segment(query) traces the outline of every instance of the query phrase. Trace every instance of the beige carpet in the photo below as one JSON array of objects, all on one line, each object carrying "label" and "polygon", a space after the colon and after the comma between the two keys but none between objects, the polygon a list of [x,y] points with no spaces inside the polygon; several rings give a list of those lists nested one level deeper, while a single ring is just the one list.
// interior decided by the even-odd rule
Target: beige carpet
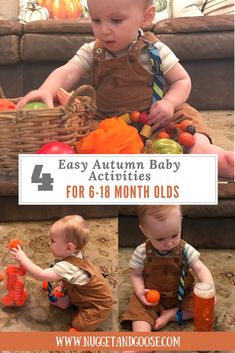
[{"label": "beige carpet", "polygon": [[[33,279],[26,275],[26,287],[29,293],[29,297],[24,306],[20,308],[6,308],[0,302],[0,331],[67,331],[71,324],[72,308],[65,311],[52,306],[48,302],[47,295],[42,290],[42,283]],[[113,310],[108,319],[99,329],[99,331],[117,331],[117,285],[118,281],[117,274],[118,265],[117,248],[117,218],[111,219],[98,219],[88,220],[91,232],[90,240],[86,247],[84,252],[86,257],[104,273],[107,281],[112,288],[114,301]],[[49,237],[50,222],[27,222],[23,223],[14,223],[6,224],[0,223],[1,254],[0,256],[2,261],[7,250],[7,245],[11,239],[17,238],[22,240],[25,252],[35,263],[44,268],[48,267],[54,260],[47,245]],[[0,296],[4,295],[4,283],[0,281]],[[1,261],[1,266],[0,273],[3,273],[3,262]]]},{"label": "beige carpet", "polygon": [[222,147],[226,149],[229,149],[233,150],[234,148],[234,115],[233,111],[229,110],[225,110],[227,111],[201,111],[202,114],[204,118],[206,125],[210,130],[212,139],[214,144]]}]

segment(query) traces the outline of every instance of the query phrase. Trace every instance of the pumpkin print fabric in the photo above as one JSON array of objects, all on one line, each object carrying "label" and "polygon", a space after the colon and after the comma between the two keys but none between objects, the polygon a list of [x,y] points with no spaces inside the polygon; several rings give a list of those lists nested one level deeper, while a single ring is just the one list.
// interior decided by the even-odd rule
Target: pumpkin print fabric
[{"label": "pumpkin print fabric", "polygon": [[[30,0],[20,0],[20,13],[19,18],[20,22],[25,23],[38,20],[55,19],[69,19],[89,17],[87,5],[87,0]],[[166,9],[168,0],[154,0],[153,3],[158,13]]]},{"label": "pumpkin print fabric", "polygon": [[23,0],[21,3],[21,12],[19,18],[20,22],[25,23],[34,21],[39,20],[56,19],[60,20],[65,19],[69,19],[87,17],[88,13],[86,4],[86,0],[30,0],[32,1],[25,0],[25,5]]},{"label": "pumpkin print fabric", "polygon": [[79,18],[84,17],[87,12],[87,11],[81,0],[37,0],[37,3],[41,6],[46,8],[49,12],[49,18],[52,19],[68,19]]},{"label": "pumpkin print fabric", "polygon": [[49,13],[47,9],[47,8],[41,6],[36,4],[36,2],[32,1],[27,3],[27,7],[25,9],[22,14],[22,22],[25,23],[26,23],[39,20],[47,20],[49,17]]}]

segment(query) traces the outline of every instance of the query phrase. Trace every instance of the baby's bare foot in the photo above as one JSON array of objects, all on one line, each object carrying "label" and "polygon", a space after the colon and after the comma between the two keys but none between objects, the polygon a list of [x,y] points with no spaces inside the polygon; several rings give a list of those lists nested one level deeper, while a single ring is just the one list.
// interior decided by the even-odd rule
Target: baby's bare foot
[{"label": "baby's bare foot", "polygon": [[158,330],[164,327],[168,323],[171,321],[175,321],[176,315],[176,313],[177,309],[173,308],[175,309],[163,310],[160,315],[157,319],[156,318],[155,325],[153,327],[154,330]]},{"label": "baby's bare foot", "polygon": [[218,156],[218,174],[220,177],[233,178],[234,178],[234,152],[232,151],[228,151],[218,146],[209,143],[209,141],[205,135],[199,134],[195,134],[196,141],[194,146],[190,149],[190,153],[195,154],[217,154]]}]

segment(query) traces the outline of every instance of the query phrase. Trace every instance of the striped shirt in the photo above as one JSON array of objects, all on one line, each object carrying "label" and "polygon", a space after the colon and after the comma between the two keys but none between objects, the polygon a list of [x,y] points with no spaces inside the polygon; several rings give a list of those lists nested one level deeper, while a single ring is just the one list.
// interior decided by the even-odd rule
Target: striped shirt
[{"label": "striped shirt", "polygon": [[[93,42],[87,43],[81,46],[79,50],[77,51],[75,55],[69,62],[79,66],[84,70],[86,75],[90,75],[92,71],[93,63],[93,56],[94,40]],[[162,66],[163,74],[166,74],[170,69],[174,67],[179,60],[169,47],[162,43],[158,41],[153,45],[158,49],[162,62]],[[140,60],[145,69],[152,73],[153,71],[150,59],[149,51],[147,47],[144,47],[140,55]],[[114,58],[107,50],[105,54],[106,55],[105,59],[109,59]]]},{"label": "striped shirt", "polygon": [[[146,262],[146,243],[143,243],[137,247],[134,252],[129,263],[129,267],[139,270],[144,270]],[[187,243],[185,245],[185,249],[187,253],[188,259],[188,266],[191,267],[194,262],[199,259],[200,254],[197,250]],[[161,255],[157,252],[154,254],[157,256],[163,256],[165,255]],[[171,255],[166,255],[169,256]]]},{"label": "striped shirt", "polygon": [[[62,261],[57,262],[53,267],[54,272],[60,276],[64,279],[65,279],[72,284],[84,285],[89,282],[90,276],[90,274],[86,271],[68,262],[62,260]],[[80,252],[73,256],[75,256],[79,258],[83,258],[83,256]]]}]

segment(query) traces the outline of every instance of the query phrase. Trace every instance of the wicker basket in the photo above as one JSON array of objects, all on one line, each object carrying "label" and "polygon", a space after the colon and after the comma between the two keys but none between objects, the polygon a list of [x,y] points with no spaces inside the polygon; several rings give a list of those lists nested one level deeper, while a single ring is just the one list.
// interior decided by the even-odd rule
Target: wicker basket
[{"label": "wicker basket", "polygon": [[[49,142],[54,141],[64,142],[70,145],[72,145],[82,137],[89,133],[91,126],[91,122],[94,117],[96,109],[96,97],[94,89],[90,85],[85,85],[78,88],[71,97],[66,107],[59,106],[54,108],[32,109],[26,109],[24,108],[16,110],[0,111],[0,129],[1,133],[0,144],[0,175],[6,175],[17,174],[18,166],[18,154],[23,153],[35,153],[43,145]],[[20,99],[10,99],[12,102],[17,103]],[[75,98],[79,98],[79,102],[75,101]],[[0,97],[4,94],[0,92]]]}]

